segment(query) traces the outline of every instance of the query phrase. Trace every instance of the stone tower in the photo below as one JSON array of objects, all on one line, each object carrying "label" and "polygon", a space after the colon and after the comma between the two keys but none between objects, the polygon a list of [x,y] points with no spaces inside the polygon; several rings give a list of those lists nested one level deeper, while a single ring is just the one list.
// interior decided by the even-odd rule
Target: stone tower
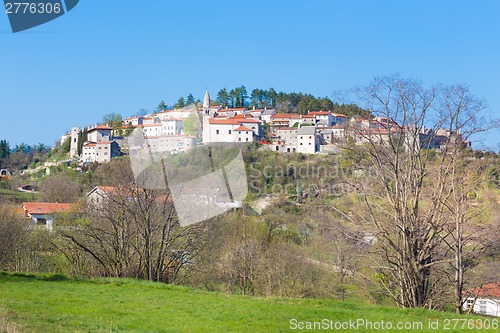
[{"label": "stone tower", "polygon": [[207,89],[207,91],[205,93],[203,103],[203,110],[209,112],[210,110],[210,96]]},{"label": "stone tower", "polygon": [[209,123],[208,125],[209,119],[213,117],[212,116],[210,106],[210,96],[207,89],[204,98],[203,103],[202,120],[203,118],[202,131],[202,139],[203,143],[207,143],[210,141],[209,128]]},{"label": "stone tower", "polygon": [[78,127],[74,127],[71,129],[71,133],[70,152],[70,157],[73,157],[77,155],[78,153],[78,135],[80,131]]}]

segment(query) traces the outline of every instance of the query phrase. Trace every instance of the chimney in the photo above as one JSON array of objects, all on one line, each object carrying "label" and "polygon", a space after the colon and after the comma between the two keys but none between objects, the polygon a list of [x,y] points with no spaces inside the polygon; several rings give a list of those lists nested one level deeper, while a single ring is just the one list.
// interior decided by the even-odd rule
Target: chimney
[{"label": "chimney", "polygon": [[254,111],[256,108],[254,104],[253,109]]},{"label": "chimney", "polygon": [[265,106],[264,110],[266,111],[267,110],[267,106]]}]

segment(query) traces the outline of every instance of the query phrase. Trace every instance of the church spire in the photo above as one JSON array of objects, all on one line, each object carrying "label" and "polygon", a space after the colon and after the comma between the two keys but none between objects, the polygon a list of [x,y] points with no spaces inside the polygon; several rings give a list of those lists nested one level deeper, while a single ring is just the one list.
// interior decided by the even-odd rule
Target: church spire
[{"label": "church spire", "polygon": [[209,109],[210,107],[210,96],[208,92],[208,90],[206,90],[203,102],[203,108],[205,109]]}]

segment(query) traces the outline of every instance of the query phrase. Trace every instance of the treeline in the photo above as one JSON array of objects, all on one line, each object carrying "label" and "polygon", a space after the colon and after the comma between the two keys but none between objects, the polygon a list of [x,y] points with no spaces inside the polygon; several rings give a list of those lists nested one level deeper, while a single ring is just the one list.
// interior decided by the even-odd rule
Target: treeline
[{"label": "treeline", "polygon": [[[274,88],[264,89],[256,88],[249,92],[245,86],[242,85],[229,90],[225,87],[218,91],[214,102],[223,108],[227,107],[234,108],[246,108],[251,109],[255,107],[259,109],[266,108],[275,108],[280,113],[296,113],[305,114],[309,111],[331,111],[335,113],[341,113],[351,117],[370,117],[370,111],[361,108],[355,104],[340,104],[333,101],[328,97],[317,97],[311,94],[299,92],[294,92],[288,93],[281,91],[277,92]],[[191,93],[186,98],[180,97],[176,103],[171,107],[176,108],[181,108],[190,105],[200,103],[200,99],[195,99]],[[157,111],[166,110],[170,107],[162,100],[157,107]]]},{"label": "treeline", "polygon": [[6,140],[0,140],[0,168],[4,168],[16,170],[26,169],[31,163],[35,163],[41,160],[44,154],[45,154],[50,150],[47,146],[42,143],[37,144],[32,146],[24,143],[17,145],[13,148],[10,148],[9,142]]}]

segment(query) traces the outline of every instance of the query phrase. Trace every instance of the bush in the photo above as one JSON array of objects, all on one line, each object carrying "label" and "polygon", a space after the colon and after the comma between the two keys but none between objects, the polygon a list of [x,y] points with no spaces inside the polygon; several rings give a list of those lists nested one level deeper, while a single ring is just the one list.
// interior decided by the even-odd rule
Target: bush
[{"label": "bush", "polygon": [[22,248],[27,233],[24,221],[23,221],[10,210],[6,207],[0,207],[0,269],[8,270],[12,268],[12,264],[16,261],[16,257]]}]

